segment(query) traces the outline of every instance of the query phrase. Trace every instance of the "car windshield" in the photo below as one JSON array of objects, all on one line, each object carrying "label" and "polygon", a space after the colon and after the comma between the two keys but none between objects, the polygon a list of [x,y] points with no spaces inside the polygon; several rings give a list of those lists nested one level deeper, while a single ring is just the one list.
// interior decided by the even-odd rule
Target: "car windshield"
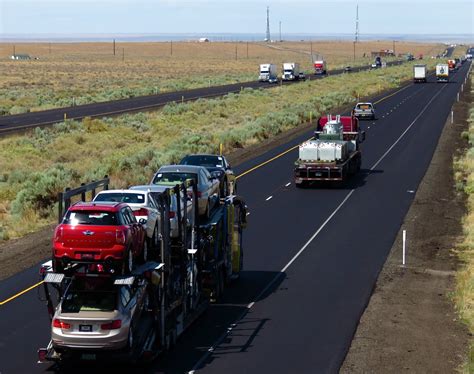
[{"label": "car windshield", "polygon": [[111,226],[118,225],[118,220],[117,216],[115,212],[101,211],[93,211],[81,210],[79,211],[68,211],[63,221],[64,224],[77,225],[92,225],[105,226],[109,225]]},{"label": "car windshield", "polygon": [[193,156],[188,156],[184,158],[181,162],[181,164],[186,165],[194,165],[206,167],[223,167],[223,161],[222,157],[218,156],[210,155],[191,155]]},{"label": "car windshield", "polygon": [[157,173],[153,180],[152,184],[168,184],[173,185],[182,183],[189,179],[191,179],[195,180],[196,178],[196,174],[192,173],[180,172],[164,172],[160,173]]},{"label": "car windshield", "polygon": [[119,202],[129,203],[134,204],[143,204],[145,201],[145,195],[136,193],[126,193],[118,192],[116,193],[101,193],[96,196],[94,200],[95,201]]},{"label": "car windshield", "polygon": [[117,289],[113,285],[111,278],[104,278],[98,277],[96,278],[92,278],[76,279],[67,292],[62,302],[61,309],[62,313],[77,313],[87,311],[93,311],[108,312],[116,310],[117,298]]},{"label": "car windshield", "polygon": [[357,107],[357,109],[366,110],[371,109],[371,105],[369,104],[358,104]]}]

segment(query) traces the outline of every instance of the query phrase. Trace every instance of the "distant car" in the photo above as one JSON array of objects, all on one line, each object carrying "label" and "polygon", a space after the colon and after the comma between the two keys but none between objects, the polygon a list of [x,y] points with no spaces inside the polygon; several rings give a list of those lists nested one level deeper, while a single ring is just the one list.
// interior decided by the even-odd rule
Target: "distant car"
[{"label": "distant car", "polygon": [[53,240],[53,268],[55,272],[62,272],[67,265],[73,263],[85,263],[104,262],[109,263],[123,273],[131,272],[134,267],[135,260],[140,257],[145,260],[148,253],[146,235],[144,226],[145,220],[137,221],[130,206],[124,203],[92,202],[78,202],[69,208],[62,221],[55,229]]},{"label": "distant car", "polygon": [[[71,282],[67,288],[61,302],[57,306],[51,325],[52,344],[56,351],[62,353],[78,351],[97,350],[115,351],[131,349],[137,336],[135,328],[149,300],[145,282],[136,280],[133,285],[114,285],[113,277],[103,276],[93,277],[77,276]],[[94,356],[94,352],[92,351],[87,354]]]},{"label": "distant car", "polygon": [[374,120],[375,118],[375,108],[373,104],[369,102],[364,102],[366,103],[357,103],[353,110],[353,115],[358,118],[361,119],[365,119],[365,118]]},{"label": "distant car", "polygon": [[197,183],[198,199],[199,215],[209,218],[211,210],[212,210],[219,200],[219,193],[220,183],[218,177],[212,177],[208,170],[204,166],[184,165],[169,165],[165,166],[162,166],[153,177],[150,184],[158,185],[173,186],[179,183],[185,182],[186,180],[191,179]]},{"label": "distant car", "polygon": [[95,202],[102,202],[106,201],[111,202],[124,202],[130,206],[137,220],[143,219],[146,220],[146,231],[149,244],[155,248],[158,248],[159,238],[159,211],[155,201],[150,192],[146,190],[140,191],[130,189],[128,190],[105,190],[98,193],[93,200]]},{"label": "distant car", "polygon": [[306,78],[305,73],[303,72],[299,72],[298,78],[299,80],[303,80],[303,82]]},{"label": "distant car", "polygon": [[[179,238],[178,219],[178,200],[176,194],[172,194],[170,200],[170,210],[169,214],[170,226],[170,238]],[[192,201],[188,199],[186,195],[182,192],[180,192],[180,197],[181,217],[184,217],[185,207],[187,208],[186,214],[188,222],[188,225],[192,225],[194,221],[193,212],[193,205]],[[130,187],[131,190],[149,191],[152,195],[162,193],[171,186],[159,185],[140,185]]]},{"label": "distant car", "polygon": [[344,72],[352,72],[352,67],[351,66],[347,66],[344,68]]},{"label": "distant car", "polygon": [[279,83],[279,81],[277,77],[271,77],[268,79],[268,83],[273,83],[271,84]]},{"label": "distant car", "polygon": [[371,66],[372,69],[377,68],[378,68],[378,65],[376,63],[372,63]]},{"label": "distant car", "polygon": [[190,165],[203,166],[212,174],[210,175],[220,180],[220,196],[224,197],[228,196],[230,192],[235,192],[229,190],[234,189],[232,183],[234,174],[229,163],[225,157],[220,155],[204,154],[195,154],[191,155],[187,155],[181,160],[179,164],[184,165]]}]

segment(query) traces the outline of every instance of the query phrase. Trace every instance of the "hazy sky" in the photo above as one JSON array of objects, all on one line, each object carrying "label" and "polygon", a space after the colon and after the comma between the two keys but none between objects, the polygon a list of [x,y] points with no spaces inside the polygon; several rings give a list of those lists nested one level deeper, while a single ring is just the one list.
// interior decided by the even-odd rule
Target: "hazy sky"
[{"label": "hazy sky", "polygon": [[266,5],[270,6],[271,28],[273,35],[277,38],[279,21],[282,21],[282,33],[328,34],[341,33],[353,33],[355,29],[356,4],[359,3],[360,34],[474,34],[474,0],[448,0],[440,1],[418,0],[362,0],[358,1],[338,0],[327,1],[288,0],[84,0],[0,0],[0,34],[74,34],[95,33],[104,34],[127,33],[259,33],[265,34],[266,22]]}]

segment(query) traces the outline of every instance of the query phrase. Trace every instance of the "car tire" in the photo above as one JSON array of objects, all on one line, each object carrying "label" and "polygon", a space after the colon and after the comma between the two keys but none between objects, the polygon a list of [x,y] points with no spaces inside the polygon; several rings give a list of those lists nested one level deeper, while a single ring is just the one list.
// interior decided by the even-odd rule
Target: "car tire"
[{"label": "car tire", "polygon": [[159,244],[159,238],[158,231],[158,227],[155,225],[153,232],[153,235],[151,239],[151,243],[152,247],[151,249],[155,251],[158,250]]},{"label": "car tire", "polygon": [[146,263],[148,261],[149,255],[149,245],[148,238],[145,237],[143,245],[142,254],[142,259],[143,263]]},{"label": "car tire", "polygon": [[127,340],[127,349],[129,352],[133,352],[134,342],[134,338],[133,329],[131,325],[130,324],[129,332]]},{"label": "car tire", "polygon": [[208,199],[206,207],[206,210],[204,216],[207,219],[211,218],[210,217],[210,206],[211,204],[209,199]]}]

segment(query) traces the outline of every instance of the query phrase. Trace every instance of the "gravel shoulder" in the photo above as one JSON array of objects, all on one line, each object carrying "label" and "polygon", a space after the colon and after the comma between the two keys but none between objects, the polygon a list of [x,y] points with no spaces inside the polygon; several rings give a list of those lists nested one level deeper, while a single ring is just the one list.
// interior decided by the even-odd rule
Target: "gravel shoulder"
[{"label": "gravel shoulder", "polygon": [[[446,123],[430,166],[419,187],[414,200],[394,243],[391,252],[379,277],[371,299],[361,319],[340,373],[399,373],[403,371],[419,373],[448,373],[457,372],[467,356],[470,335],[468,329],[460,321],[450,297],[455,288],[455,273],[459,263],[453,249],[463,235],[461,222],[465,212],[465,198],[455,191],[453,175],[453,158],[467,148],[467,141],[462,139],[461,134],[467,127],[467,104],[471,99],[470,94],[464,94],[460,103],[455,105],[455,124]],[[407,230],[407,263],[405,267],[401,266],[402,252],[402,229]]]}]

